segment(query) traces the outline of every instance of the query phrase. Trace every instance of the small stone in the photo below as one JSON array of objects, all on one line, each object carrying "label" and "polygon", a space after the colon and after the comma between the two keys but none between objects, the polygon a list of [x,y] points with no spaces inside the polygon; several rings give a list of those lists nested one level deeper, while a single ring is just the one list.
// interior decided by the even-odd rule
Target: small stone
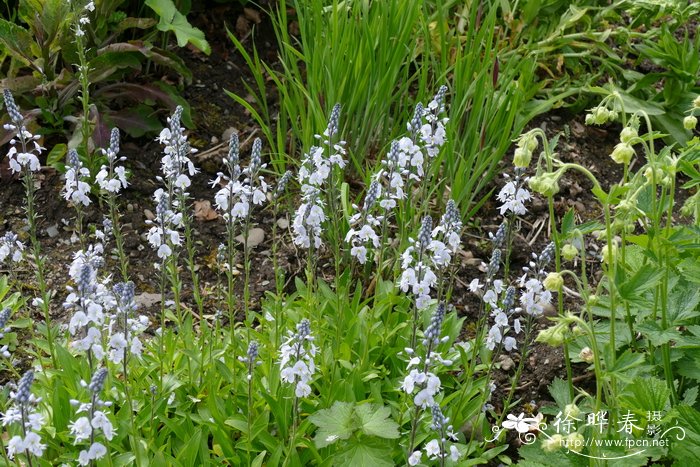
[{"label": "small stone", "polygon": [[[254,228],[249,230],[247,244],[246,246],[250,248],[254,248],[261,243],[262,243],[265,237],[265,233],[263,229],[259,228]],[[244,239],[243,235],[239,235],[234,239],[243,245]]]},{"label": "small stone", "polygon": [[135,300],[137,304],[143,307],[149,307],[161,302],[161,294],[157,293],[143,293],[135,296]]},{"label": "small stone", "polygon": [[135,209],[133,204],[132,203],[128,203],[126,206],[127,211],[129,212],[133,212]]},{"label": "small stone", "polygon": [[47,235],[51,238],[53,238],[59,235],[59,231],[56,224],[53,225],[48,227],[46,230]]},{"label": "small stone", "polygon": [[282,229],[284,229],[288,228],[289,224],[288,218],[284,217],[283,218],[279,218],[276,222],[278,227]]},{"label": "small stone", "polygon": [[145,209],[144,212],[144,214],[147,220],[151,220],[151,221],[155,219],[155,216],[151,210],[147,209]]},{"label": "small stone", "polygon": [[219,138],[215,137],[217,136],[212,136],[210,141],[212,142],[210,143],[214,145],[219,143]]},{"label": "small stone", "polygon": [[222,134],[221,140],[227,142],[229,141],[232,133],[236,132],[236,128],[232,127],[230,127],[225,130],[224,131]]},{"label": "small stone", "polygon": [[511,370],[514,366],[515,363],[514,363],[513,359],[506,355],[501,355],[499,359],[500,366],[503,371],[507,371]]},{"label": "small stone", "polygon": [[266,286],[270,284],[270,281],[268,280],[266,280],[261,282],[261,286]]}]

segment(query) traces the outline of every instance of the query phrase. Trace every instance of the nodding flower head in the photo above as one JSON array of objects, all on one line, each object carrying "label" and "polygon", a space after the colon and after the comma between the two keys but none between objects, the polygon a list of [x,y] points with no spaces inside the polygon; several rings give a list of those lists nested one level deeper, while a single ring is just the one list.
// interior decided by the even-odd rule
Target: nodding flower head
[{"label": "nodding flower head", "polygon": [[363,208],[363,212],[368,212],[373,206],[375,204],[381,193],[381,188],[379,182],[375,179],[370,185],[365,198]]},{"label": "nodding flower head", "polygon": [[284,193],[289,182],[292,177],[292,172],[289,170],[287,170],[280,179],[275,190],[274,194],[274,198],[277,199]]},{"label": "nodding flower head", "polygon": [[20,112],[18,107],[15,102],[11,92],[9,89],[3,89],[3,96],[5,104],[6,109],[8,113],[13,124],[19,127],[21,126],[24,120]]},{"label": "nodding flower head", "polygon": [[427,215],[423,217],[421,227],[419,231],[418,237],[418,241],[422,249],[423,248],[427,248],[430,244],[432,240],[432,220],[431,216]]},{"label": "nodding flower head", "polygon": [[330,138],[335,135],[338,131],[338,127],[341,108],[341,105],[337,102],[332,109],[327,128],[324,133],[324,136]]},{"label": "nodding flower head", "polygon": [[492,279],[500,269],[501,251],[500,249],[494,249],[487,270],[487,278]]},{"label": "nodding flower head", "polygon": [[14,396],[14,400],[19,404],[28,404],[30,400],[31,392],[31,386],[33,382],[34,378],[34,373],[32,370],[28,370],[20,379],[17,385],[17,390]]}]

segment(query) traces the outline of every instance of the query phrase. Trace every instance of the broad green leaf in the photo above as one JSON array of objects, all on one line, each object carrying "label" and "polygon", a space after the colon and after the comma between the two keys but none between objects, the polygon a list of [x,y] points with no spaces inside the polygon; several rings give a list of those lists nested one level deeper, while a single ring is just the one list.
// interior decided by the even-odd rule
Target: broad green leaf
[{"label": "broad green leaf", "polygon": [[659,323],[655,321],[646,321],[637,325],[637,330],[641,332],[650,342],[653,346],[657,347],[667,343],[672,340],[680,338],[681,334],[674,328],[670,328],[662,329]]},{"label": "broad green leaf", "polygon": [[352,434],[354,430],[353,423],[353,410],[354,404],[349,402],[336,401],[331,408],[320,410],[309,417],[309,421],[319,427],[314,438],[317,447],[321,448],[329,445],[340,439],[344,440],[349,438]]},{"label": "broad green leaf", "polygon": [[651,411],[663,411],[669,403],[670,391],[664,381],[657,378],[649,377],[638,377],[633,380],[632,384],[628,385],[625,394],[621,396],[622,401],[626,403],[629,408],[640,413]]},{"label": "broad green leaf", "polygon": [[394,439],[399,437],[398,424],[391,419],[391,412],[389,408],[384,406],[378,407],[373,404],[356,405],[355,412],[360,422],[360,428],[365,434],[390,439]]},{"label": "broad green leaf", "polygon": [[343,453],[337,456],[338,463],[335,465],[350,467],[362,466],[383,467],[392,467],[395,465],[388,450],[375,447],[362,443],[352,444],[352,447]]},{"label": "broad green leaf", "polygon": [[210,46],[206,40],[203,32],[189,23],[184,15],[178,11],[172,0],[146,0],[145,4],[155,11],[158,15],[160,20],[156,27],[162,31],[171,31],[175,33],[178,44],[181,47],[186,46],[188,42],[192,44],[207,55],[211,52]]},{"label": "broad green leaf", "polygon": [[619,295],[625,300],[630,301],[634,301],[639,299],[642,292],[655,286],[663,275],[663,270],[651,264],[646,264],[641,268],[631,277],[619,284],[618,285]]}]

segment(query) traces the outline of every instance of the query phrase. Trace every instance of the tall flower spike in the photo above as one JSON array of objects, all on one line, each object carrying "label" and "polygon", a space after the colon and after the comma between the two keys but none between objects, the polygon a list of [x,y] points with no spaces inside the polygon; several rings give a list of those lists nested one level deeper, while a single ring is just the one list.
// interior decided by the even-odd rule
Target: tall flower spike
[{"label": "tall flower spike", "polygon": [[311,333],[309,320],[305,319],[297,324],[297,333],[289,332],[288,337],[280,348],[280,377],[283,382],[295,385],[295,393],[296,397],[308,397],[312,391],[310,384],[315,372],[315,364],[314,359],[317,353],[318,349],[313,343],[314,338]]},{"label": "tall flower spike", "polygon": [[67,170],[65,174],[65,180],[64,197],[67,201],[71,201],[75,205],[89,206],[90,202],[90,184],[85,180],[89,180],[90,173],[88,169],[83,166],[75,149],[69,149],[67,157]]},{"label": "tall flower spike", "polygon": [[292,176],[292,172],[288,169],[279,180],[274,192],[274,198],[279,199],[285,191],[288,184]]},{"label": "tall flower spike", "polygon": [[18,454],[24,453],[28,456],[42,457],[45,447],[38,433],[41,429],[45,421],[43,415],[37,411],[37,404],[42,400],[31,394],[31,386],[34,380],[34,372],[30,369],[20,378],[15,391],[9,392],[12,403],[1,419],[4,426],[15,424],[21,425],[21,435],[14,435],[7,444],[7,455],[11,460]]},{"label": "tall flower spike", "polygon": [[94,461],[103,458],[107,453],[107,448],[100,442],[96,441],[97,436],[100,431],[106,440],[111,441],[115,435],[114,427],[103,407],[111,405],[100,398],[100,394],[103,390],[108,372],[106,368],[99,368],[93,375],[89,384],[83,384],[91,391],[90,402],[84,403],[74,400],[70,401],[74,405],[79,405],[77,413],[87,412],[87,416],[82,416],[70,424],[70,432],[75,438],[75,445],[84,441],[90,441],[88,449],[81,450],[78,459],[78,464],[82,466],[90,465]]}]

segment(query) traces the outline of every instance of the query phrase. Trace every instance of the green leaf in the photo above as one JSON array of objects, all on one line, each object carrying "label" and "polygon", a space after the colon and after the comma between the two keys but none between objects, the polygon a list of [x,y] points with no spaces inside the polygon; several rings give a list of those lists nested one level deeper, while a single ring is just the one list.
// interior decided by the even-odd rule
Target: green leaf
[{"label": "green leaf", "polygon": [[655,267],[650,264],[646,264],[641,268],[630,278],[624,281],[618,288],[621,298],[628,301],[634,301],[639,299],[642,292],[655,286],[662,276],[663,272],[660,268]]},{"label": "green leaf", "polygon": [[0,18],[0,44],[4,45],[13,55],[16,58],[28,64],[33,64],[32,58],[29,54],[33,43],[32,35],[25,29],[13,23]]},{"label": "green leaf", "polygon": [[352,444],[352,447],[338,456],[338,466],[345,466],[350,467],[361,466],[384,467],[391,467],[395,465],[392,461],[389,450],[371,446],[364,443]]},{"label": "green leaf", "polygon": [[564,380],[557,377],[552,382],[548,389],[558,407],[562,408],[571,403],[571,396],[568,383]]},{"label": "green leaf", "polygon": [[639,324],[637,328],[650,342],[653,346],[657,347],[677,339],[681,337],[681,334],[673,328],[662,329],[659,323],[655,321],[646,321]]},{"label": "green leaf", "polygon": [[157,28],[162,31],[171,31],[175,33],[178,44],[181,47],[186,46],[188,42],[192,44],[207,55],[211,52],[210,46],[206,40],[204,34],[201,30],[190,25],[185,16],[179,12],[172,0],[146,0],[145,4],[155,11],[158,15],[160,19]]},{"label": "green leaf", "polygon": [[340,439],[344,440],[349,438],[352,434],[354,430],[353,423],[353,410],[354,404],[349,402],[336,401],[331,408],[318,411],[308,418],[314,425],[318,426],[318,430],[314,439],[315,443],[318,448],[322,448],[331,444]]},{"label": "green leaf", "polygon": [[637,412],[659,411],[663,411],[669,402],[670,392],[665,382],[657,378],[649,377],[636,377],[631,384],[627,386],[625,395],[621,396],[622,401],[626,403],[628,407]]},{"label": "green leaf", "polygon": [[383,406],[378,407],[373,404],[365,404],[356,406],[355,412],[359,419],[360,423],[360,429],[367,435],[390,439],[394,439],[399,437],[398,424],[391,419],[391,412],[389,407]]}]

